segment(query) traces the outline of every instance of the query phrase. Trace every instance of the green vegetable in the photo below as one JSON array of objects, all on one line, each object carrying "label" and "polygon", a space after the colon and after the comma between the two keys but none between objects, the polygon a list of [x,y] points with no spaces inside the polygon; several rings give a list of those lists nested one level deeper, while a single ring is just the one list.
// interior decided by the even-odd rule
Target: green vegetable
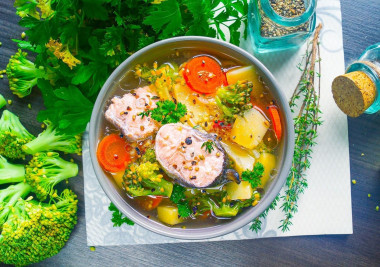
[{"label": "green vegetable", "polygon": [[[81,0],[62,0],[58,1],[44,0],[16,0],[14,5],[21,19],[19,24],[24,27],[28,40],[16,40],[20,48],[27,49],[36,53],[35,64],[41,72],[34,77],[51,81],[42,72],[54,73],[54,82],[51,91],[46,90],[46,86],[42,83],[37,82],[37,86],[45,95],[47,91],[51,94],[43,96],[46,109],[38,117],[41,122],[48,119],[61,130],[72,135],[83,132],[90,118],[93,104],[99,91],[110,74],[119,64],[136,51],[156,41],[176,36],[191,35],[199,35],[227,39],[221,28],[228,32],[230,42],[238,45],[240,41],[240,36],[247,37],[247,27],[242,34],[239,29],[243,24],[247,26],[248,1],[232,0],[215,0],[211,1],[189,0],[169,0],[163,1],[141,0],[99,0],[95,1]],[[28,92],[37,79],[26,79],[32,81],[22,87]],[[69,91],[64,95],[60,94]]]},{"label": "green vegetable", "polygon": [[205,147],[206,152],[211,153],[214,149],[215,144],[214,143],[212,140],[207,140],[209,141],[204,142],[201,147],[201,148]]},{"label": "green vegetable", "polygon": [[16,115],[7,110],[4,110],[1,118],[0,119],[0,154],[8,158],[13,159],[17,159],[24,158],[25,154],[22,148],[23,145],[31,141],[35,137],[27,131],[21,123]]},{"label": "green vegetable", "polygon": [[250,102],[250,95],[253,88],[253,83],[248,81],[242,82],[239,81],[235,84],[219,88],[216,94],[215,100],[217,104],[223,112],[227,120],[232,120],[235,115],[243,115],[244,111],[248,110],[252,108],[252,104]]},{"label": "green vegetable", "polygon": [[50,79],[42,66],[36,67],[34,63],[30,61],[26,58],[27,54],[26,52],[23,52],[19,49],[17,53],[11,57],[7,66],[6,71],[7,76],[9,81],[10,90],[19,97],[22,98],[30,94],[33,87],[37,85],[37,81],[39,78],[43,78]]},{"label": "green vegetable", "polygon": [[259,162],[257,162],[254,166],[253,170],[251,171],[247,170],[242,172],[242,177],[241,177],[243,181],[247,181],[250,182],[252,188],[257,188],[261,183],[261,177],[263,176],[264,172],[264,166]]},{"label": "green vegetable", "polygon": [[77,221],[77,202],[76,195],[71,191],[67,189],[63,191],[61,195],[49,203],[40,203],[29,198],[25,200],[23,198],[30,192],[31,188],[28,184],[20,183],[16,185],[12,185],[7,188],[0,190],[0,198],[2,210],[0,214],[1,229],[0,240],[0,261],[6,264],[12,264],[18,266],[23,266],[39,262],[56,254],[60,251],[68,240],[73,229]]},{"label": "green vegetable", "polygon": [[161,101],[157,102],[157,107],[154,109],[143,112],[138,115],[143,117],[142,118],[145,116],[151,116],[151,118],[163,124],[173,123],[177,123],[185,115],[187,111],[187,106],[179,102],[175,103],[174,102],[169,100],[164,100],[166,101]]},{"label": "green vegetable", "polygon": [[173,188],[173,191],[171,197],[170,195],[170,200],[175,204],[176,204],[178,208],[178,212],[180,217],[185,218],[191,215],[191,211],[189,207],[189,203],[186,198],[185,194],[186,188],[183,187],[177,184],[175,184]]},{"label": "green vegetable", "polygon": [[0,109],[4,107],[7,103],[7,102],[4,97],[0,94]]},{"label": "green vegetable", "polygon": [[150,163],[155,163],[157,162],[155,152],[155,150],[151,148],[149,149],[147,149],[143,155],[141,157],[139,162],[141,163],[152,162]]},{"label": "green vegetable", "polygon": [[108,208],[108,210],[112,212],[112,216],[111,220],[113,223],[113,227],[119,227],[124,224],[130,225],[134,225],[134,222],[127,217],[122,214],[112,202],[111,202]]},{"label": "green vegetable", "polygon": [[123,182],[127,193],[133,196],[140,196],[157,195],[170,197],[172,193],[173,187],[172,183],[163,179],[163,175],[159,171],[159,163],[152,163],[148,161],[139,165],[137,164],[131,164],[127,169],[123,177]]},{"label": "green vegetable", "polygon": [[47,126],[46,130],[39,134],[38,137],[24,145],[22,148],[27,154],[34,154],[39,152],[48,151],[61,151],[67,153],[75,153],[81,155],[82,148],[81,145],[82,138],[81,134],[75,135],[66,134],[58,131],[58,126],[54,125],[49,121],[44,121],[45,125]]},{"label": "green vegetable", "polygon": [[8,163],[6,159],[0,155],[0,184],[9,183],[13,183],[20,182],[24,181],[25,177],[25,169],[23,165],[15,164]]},{"label": "green vegetable", "polygon": [[78,165],[74,163],[66,161],[59,157],[59,154],[55,152],[48,152],[46,153],[38,153],[34,155],[32,159],[26,167],[26,182],[33,187],[33,191],[37,196],[41,200],[45,200],[47,196],[56,196],[56,191],[53,187],[60,182],[69,178],[77,176],[78,172]]}]

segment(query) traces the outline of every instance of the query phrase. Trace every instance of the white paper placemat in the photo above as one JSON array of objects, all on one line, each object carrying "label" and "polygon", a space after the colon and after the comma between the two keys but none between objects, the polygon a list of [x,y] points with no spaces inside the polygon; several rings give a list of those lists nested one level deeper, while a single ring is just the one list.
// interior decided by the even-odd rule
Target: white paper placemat
[{"label": "white paper placemat", "polygon": [[[308,187],[298,201],[298,212],[292,220],[293,224],[288,232],[283,233],[278,228],[283,215],[279,208],[269,213],[267,219],[263,222],[261,231],[257,234],[249,230],[249,225],[227,235],[202,241],[214,241],[248,239],[268,237],[335,234],[352,234],[353,229],[352,222],[349,153],[347,123],[346,116],[337,108],[332,97],[331,84],[334,77],[344,73],[344,60],[340,4],[339,0],[319,0],[317,10],[317,21],[323,22],[323,29],[321,33],[322,80],[321,93],[321,105],[323,125],[319,128],[318,145],[314,147],[313,157],[311,161],[311,167],[307,174],[308,180]],[[149,231],[137,225],[131,226],[124,225],[119,228],[114,228],[111,221],[111,214],[108,210],[110,201],[103,191],[95,176],[90,159],[87,132],[84,136],[83,149],[83,159],[87,245],[92,246],[101,246],[147,244],[183,242],[192,242],[162,236]],[[274,75],[289,99],[295,87],[301,74],[296,67],[305,51],[305,46],[296,52],[279,54],[259,58]],[[248,51],[253,52],[248,41],[241,46]]]}]

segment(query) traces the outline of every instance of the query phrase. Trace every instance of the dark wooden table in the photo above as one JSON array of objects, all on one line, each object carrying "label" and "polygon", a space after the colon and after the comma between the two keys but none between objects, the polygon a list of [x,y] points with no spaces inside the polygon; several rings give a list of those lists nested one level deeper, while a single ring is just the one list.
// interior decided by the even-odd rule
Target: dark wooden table
[{"label": "dark wooden table", "polygon": [[[78,224],[65,248],[57,255],[39,264],[43,266],[114,266],[118,265],[137,266],[145,265],[178,266],[207,266],[298,265],[311,265],[380,266],[380,251],[378,246],[380,242],[380,212],[375,211],[376,205],[380,205],[380,114],[347,120],[349,124],[349,137],[351,172],[351,177],[358,182],[352,186],[352,204],[354,231],[354,235],[296,237],[200,243],[189,243],[111,247],[97,247],[95,252],[90,251],[86,239],[83,182],[83,173],[80,171],[79,178],[70,180],[71,188],[78,194],[79,200]],[[380,41],[380,0],[341,0],[343,21],[344,48],[346,64],[358,57],[366,47]],[[18,19],[12,6],[13,1],[3,0],[0,3],[0,40],[3,44],[0,48],[0,69],[5,68],[9,58],[17,49],[11,38],[19,38],[22,29],[17,25]],[[9,109],[19,115],[23,124],[35,135],[41,131],[40,125],[35,119],[38,112],[42,107],[42,100],[38,92],[34,92],[31,96],[20,100],[9,92],[7,79],[2,79],[0,83],[0,92],[8,99],[13,99],[13,104]],[[28,102],[32,104],[32,111],[27,108]],[[366,197],[368,193],[372,194],[371,198]],[[81,162],[80,156],[76,162]]]}]

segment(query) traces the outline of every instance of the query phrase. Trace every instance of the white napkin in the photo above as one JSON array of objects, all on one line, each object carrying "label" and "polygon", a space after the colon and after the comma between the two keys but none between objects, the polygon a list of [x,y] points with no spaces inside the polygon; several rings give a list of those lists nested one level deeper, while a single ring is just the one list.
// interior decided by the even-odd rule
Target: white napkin
[{"label": "white napkin", "polygon": [[[344,72],[344,60],[340,4],[339,0],[319,0],[317,10],[317,21],[324,23],[321,35],[322,80],[321,93],[321,105],[323,125],[318,129],[317,145],[313,149],[311,167],[307,174],[308,187],[298,201],[298,211],[292,220],[293,224],[288,232],[282,232],[279,228],[283,213],[279,208],[269,213],[267,219],[263,222],[261,231],[257,233],[250,231],[248,225],[232,233],[219,237],[201,241],[214,241],[248,239],[268,237],[335,234],[352,234],[353,230],[352,221],[349,156],[347,120],[345,115],[337,108],[332,97],[331,84],[333,79]],[[83,149],[83,156],[87,242],[88,246],[99,246],[149,244],[183,242],[192,242],[162,236],[149,231],[137,225],[131,226],[124,225],[119,228],[113,228],[111,220],[111,214],[108,210],[110,201],[101,188],[94,173],[89,153],[88,137],[87,132],[84,136]],[[296,67],[305,51],[305,45],[295,53],[284,53],[269,57],[265,56],[258,57],[274,75],[289,99],[295,87],[301,74]],[[252,53],[249,41],[240,46]]]}]

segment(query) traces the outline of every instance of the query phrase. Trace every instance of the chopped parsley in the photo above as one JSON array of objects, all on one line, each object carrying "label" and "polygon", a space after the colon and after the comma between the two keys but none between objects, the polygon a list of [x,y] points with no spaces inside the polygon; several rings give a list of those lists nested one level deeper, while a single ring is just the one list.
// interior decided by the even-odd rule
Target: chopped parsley
[{"label": "chopped parsley", "polygon": [[242,180],[250,182],[252,188],[257,188],[261,183],[261,177],[263,176],[264,170],[264,166],[259,162],[257,162],[254,167],[252,171],[248,170],[242,172]]},{"label": "chopped parsley", "polygon": [[207,152],[211,154],[211,153],[214,149],[215,144],[214,143],[212,140],[207,140],[209,141],[204,142],[201,147],[202,148],[206,147],[205,148],[206,152]]},{"label": "chopped parsley", "polygon": [[174,102],[169,100],[164,100],[166,101],[161,101],[157,102],[157,107],[154,109],[145,111],[137,114],[143,118],[150,115],[152,119],[162,123],[162,124],[175,123],[179,122],[180,119],[186,114],[187,110],[186,105],[183,104],[179,102],[175,103]]}]

